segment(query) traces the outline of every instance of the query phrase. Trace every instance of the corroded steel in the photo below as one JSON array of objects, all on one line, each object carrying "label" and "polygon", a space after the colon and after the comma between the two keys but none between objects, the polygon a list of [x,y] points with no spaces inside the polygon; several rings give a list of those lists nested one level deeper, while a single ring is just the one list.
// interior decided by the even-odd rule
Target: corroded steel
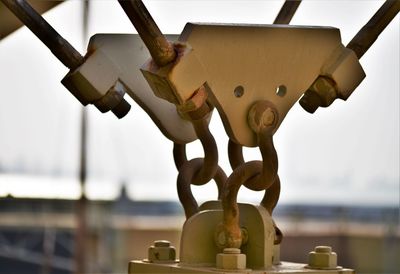
[{"label": "corroded steel", "polygon": [[[356,88],[348,88],[339,87],[338,83],[340,80],[356,78],[357,73],[354,73],[358,70],[353,66],[338,66],[338,71],[332,70],[329,77],[319,76],[305,93],[298,103],[308,112],[313,113],[320,107],[328,107],[335,99],[339,98],[346,100],[351,94],[348,90],[353,90]],[[356,58],[360,59],[371,46],[386,27],[398,13],[400,9],[400,1],[396,0],[387,0],[372,17],[353,38],[346,47],[348,52],[354,52]],[[336,60],[344,60],[350,56],[345,54],[340,57]],[[339,69],[347,68],[346,72]],[[358,75],[362,75],[360,71]],[[352,73],[355,75],[350,75]]]},{"label": "corroded steel", "polygon": [[229,161],[233,171],[235,169],[239,166],[243,164],[245,160],[244,161],[242,146],[234,142],[233,140],[229,139],[228,146],[228,151]]},{"label": "corroded steel", "polygon": [[[269,189],[268,188],[260,204],[263,205],[271,215],[278,201],[280,192],[280,181],[279,176],[276,176],[275,180]],[[233,170],[244,164],[244,159],[243,155],[242,146],[237,144],[231,140],[229,140],[228,147],[228,151],[229,159],[231,166]],[[254,175],[255,176],[261,172],[257,170]],[[246,187],[246,182],[244,184]]]},{"label": "corroded steel", "polygon": [[[9,9],[33,32],[50,50],[62,63],[72,71],[76,69],[85,62],[85,58],[66,40],[36,11],[24,0],[1,0],[4,4]],[[130,111],[130,105],[123,97],[118,104],[111,109],[114,114],[119,118],[123,117]]]},{"label": "corroded steel", "polygon": [[158,66],[163,66],[174,60],[176,56],[174,48],[172,44],[165,37],[160,30],[145,6],[141,0],[117,0],[138,32],[144,42],[150,53],[153,59]]},{"label": "corroded steel", "polygon": [[214,138],[209,130],[208,125],[206,119],[197,120],[192,121],[197,135],[204,149],[204,162],[200,170],[197,171],[193,178],[192,183],[196,185],[201,185],[207,182],[213,178],[218,168],[218,151],[216,143]]},{"label": "corroded steel", "polygon": [[291,20],[296,12],[298,8],[301,3],[301,0],[286,0],[284,4],[278,14],[274,21],[274,24],[289,24]]},{"label": "corroded steel", "polygon": [[173,153],[176,167],[180,171],[177,180],[177,187],[179,199],[185,211],[186,219],[198,212],[198,205],[191,191],[190,185],[204,185],[212,179],[214,179],[217,185],[218,191],[218,199],[221,198],[226,186],[225,185],[227,177],[222,168],[218,166],[218,152],[215,140],[208,128],[208,115],[211,110],[206,104],[204,104],[196,110],[188,113],[188,117],[198,117],[198,120],[191,120],[197,136],[202,144],[204,151],[204,158],[196,158],[188,161],[186,155],[186,146],[182,144],[178,144],[174,143]]},{"label": "corroded steel", "polygon": [[83,63],[84,59],[78,51],[55,30],[49,23],[24,0],[1,0],[4,4],[10,10],[41,40],[62,63],[67,67],[71,69],[75,69]]},{"label": "corroded steel", "polygon": [[[199,212],[198,205],[191,191],[190,185],[193,183],[193,177],[201,170],[204,165],[204,158],[196,158],[186,162],[181,166],[177,180],[177,184],[178,196],[181,203],[184,209],[186,218],[189,218],[198,212]],[[221,167],[217,166],[217,169],[213,177],[217,185],[218,191],[218,199],[221,199],[225,188],[227,177]],[[205,180],[201,182],[204,184],[209,182]]]},{"label": "corroded steel", "polygon": [[400,1],[396,0],[387,0],[379,9],[367,23],[361,29],[348,44],[346,48],[352,49],[356,54],[359,59],[360,59],[376,40],[386,27],[393,19],[397,15],[400,10]]},{"label": "corroded steel", "polygon": [[[281,187],[280,182],[279,176],[277,175],[274,181],[270,187],[266,190],[261,202],[260,203],[268,212],[272,216],[273,211],[277,204],[279,199]],[[228,147],[228,152],[230,164],[233,170],[244,164],[244,160],[242,146],[237,144],[231,140],[229,140]],[[283,235],[279,228],[274,224],[274,226],[276,233],[276,238],[274,244],[278,244],[282,241]],[[255,176],[260,173],[259,169],[258,171],[253,171],[255,172]],[[245,187],[247,182],[244,182]]]},{"label": "corroded steel", "polygon": [[249,112],[249,123],[255,125],[251,128],[257,133],[257,140],[262,156],[262,161],[256,161],[244,162],[241,146],[230,141],[228,148],[230,162],[234,171],[227,179],[225,196],[223,196],[222,203],[224,211],[223,230],[225,234],[225,243],[226,247],[233,247],[240,248],[242,241],[242,234],[239,225],[239,212],[237,202],[237,195],[240,188],[243,185],[253,190],[266,190],[266,193],[261,204],[271,213],[276,204],[279,197],[280,183],[277,173],[278,169],[278,160],[272,137],[278,121],[278,113],[275,107],[269,102],[262,101],[255,104]]}]

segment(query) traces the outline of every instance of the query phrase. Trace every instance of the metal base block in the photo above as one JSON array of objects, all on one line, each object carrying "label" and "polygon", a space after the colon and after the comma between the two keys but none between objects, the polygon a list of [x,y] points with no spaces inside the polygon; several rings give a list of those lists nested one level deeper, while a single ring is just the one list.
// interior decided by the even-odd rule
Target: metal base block
[{"label": "metal base block", "polygon": [[225,274],[229,273],[268,274],[303,274],[307,273],[314,274],[355,274],[354,270],[350,269],[346,269],[342,268],[333,270],[325,270],[311,269],[304,267],[307,265],[297,263],[283,262],[279,265],[274,265],[271,269],[265,270],[254,270],[250,269],[242,270],[232,270],[218,269],[214,267],[203,267],[183,266],[178,263],[166,264],[145,262],[143,261],[131,261],[129,264],[129,274],[152,273],[178,273],[199,274],[204,273]]}]

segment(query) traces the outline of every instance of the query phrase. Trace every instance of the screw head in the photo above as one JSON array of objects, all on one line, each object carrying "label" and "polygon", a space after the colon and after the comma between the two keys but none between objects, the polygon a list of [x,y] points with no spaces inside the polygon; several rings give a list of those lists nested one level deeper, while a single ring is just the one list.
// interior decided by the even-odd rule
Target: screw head
[{"label": "screw head", "polygon": [[216,257],[216,267],[220,269],[238,270],[242,270],[246,268],[246,255],[240,253],[240,249],[236,248],[225,248],[222,253],[218,253]]},{"label": "screw head", "polygon": [[314,250],[316,251],[314,252],[321,253],[330,253],[332,252],[332,248],[329,246],[316,246]]},{"label": "screw head", "polygon": [[171,246],[170,242],[165,240],[159,240],[154,242],[154,245],[150,246],[148,250],[148,260],[149,262],[162,263],[175,263],[176,253],[174,246]]},{"label": "screw head", "polygon": [[170,247],[170,241],[164,240],[158,240],[154,241],[154,247]]},{"label": "screw head", "polygon": [[277,126],[279,119],[279,115],[277,110],[274,104],[266,100],[261,100],[253,104],[248,113],[248,123],[251,129],[256,133],[258,133],[267,128],[270,128],[271,130],[275,130]]},{"label": "screw head", "polygon": [[224,254],[240,254],[241,250],[240,252],[240,249],[236,248],[224,248],[223,251]]},{"label": "screw head", "polygon": [[313,251],[309,253],[309,258],[307,268],[316,269],[336,269],[341,268],[337,266],[337,254],[334,252],[332,252],[332,248],[329,246],[316,246]]}]

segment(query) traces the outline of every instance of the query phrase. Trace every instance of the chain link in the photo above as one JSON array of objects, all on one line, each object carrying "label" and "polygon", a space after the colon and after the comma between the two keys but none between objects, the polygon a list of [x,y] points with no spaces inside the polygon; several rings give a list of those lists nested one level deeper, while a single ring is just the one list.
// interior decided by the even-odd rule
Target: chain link
[{"label": "chain link", "polygon": [[184,209],[186,218],[188,219],[199,211],[197,202],[193,196],[190,186],[192,185],[203,185],[214,179],[217,185],[218,191],[218,199],[221,199],[223,191],[225,190],[227,177],[222,168],[218,164],[218,152],[216,143],[213,136],[209,130],[206,115],[200,119],[191,121],[194,127],[196,133],[204,149],[204,158],[195,158],[187,161],[186,152],[186,145],[174,143],[173,153],[176,166],[179,172],[177,182],[178,197]]},{"label": "chain link", "polygon": [[[243,156],[242,147],[230,140],[228,147],[229,160],[233,170],[232,174],[228,177],[222,203],[224,213],[223,226],[222,231],[225,235],[225,240],[224,247],[231,247],[240,248],[242,241],[241,230],[239,226],[239,211],[237,203],[237,197],[239,189],[243,185],[252,190],[258,191],[265,190],[265,194],[260,204],[264,206],[271,215],[273,210],[276,205],[279,198],[280,190],[280,181],[277,173],[278,169],[278,160],[276,151],[273,142],[273,134],[276,127],[277,116],[277,112],[274,106],[268,102],[261,102],[255,105],[257,115],[262,116],[267,109],[274,118],[273,123],[266,125],[257,125],[256,131],[259,148],[262,155],[262,161],[255,161],[245,162]],[[277,235],[275,243],[280,243],[282,236],[281,231],[275,226]]]},{"label": "chain link", "polygon": [[[258,121],[265,111],[268,110],[273,119],[270,125],[257,124],[256,127],[257,140],[262,157],[262,161],[253,161],[245,162],[243,157],[242,146],[237,144],[230,140],[228,147],[229,160],[233,171],[228,178],[222,169],[218,164],[218,152],[216,143],[214,138],[209,130],[207,120],[204,115],[201,119],[191,120],[197,135],[204,149],[204,158],[196,158],[188,160],[186,154],[186,145],[182,144],[174,144],[173,154],[176,166],[179,172],[177,180],[177,187],[179,199],[185,211],[186,218],[189,218],[200,211],[197,202],[193,196],[191,189],[191,185],[204,185],[212,179],[216,182],[218,190],[218,199],[222,200],[222,205],[224,212],[224,218],[221,228],[225,236],[225,240],[224,247],[233,247],[240,248],[242,241],[242,232],[239,226],[239,211],[237,203],[237,195],[239,190],[242,185],[252,190],[257,191],[265,190],[265,194],[260,204],[271,214],[276,205],[279,198],[280,190],[280,181],[277,174],[278,168],[278,160],[276,151],[273,142],[273,134],[276,127],[277,116],[277,112],[274,106],[268,102],[262,102],[256,105],[254,117]],[[282,238],[282,233],[274,224],[277,236],[275,242],[279,244]]]}]

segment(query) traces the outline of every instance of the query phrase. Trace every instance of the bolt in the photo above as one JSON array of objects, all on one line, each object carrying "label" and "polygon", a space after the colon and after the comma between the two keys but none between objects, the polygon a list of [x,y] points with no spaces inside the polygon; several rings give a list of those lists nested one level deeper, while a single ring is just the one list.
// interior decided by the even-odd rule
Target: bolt
[{"label": "bolt", "polygon": [[163,240],[158,240],[156,241],[155,241],[153,246],[151,246],[148,250],[148,259],[150,262],[163,263],[174,263],[175,261],[176,256],[175,247],[171,245],[169,241]]},{"label": "bolt", "polygon": [[332,248],[329,246],[316,246],[313,251],[309,253],[309,263],[307,267],[309,268],[320,269],[337,269],[337,254],[334,252],[332,252]]},{"label": "bolt", "polygon": [[216,242],[219,247],[224,247],[226,243],[226,239],[225,235],[223,231],[220,231],[217,233]]},{"label": "bolt", "polygon": [[250,109],[248,115],[248,122],[250,127],[253,131],[257,133],[266,128],[270,127],[275,130],[278,120],[278,113],[276,108],[271,102],[267,101],[257,101]]},{"label": "bolt", "polygon": [[240,254],[240,249],[236,248],[224,248],[223,253],[224,254]]},{"label": "bolt", "polygon": [[320,76],[314,82],[309,89],[305,92],[303,96],[299,102],[302,107],[309,113],[313,113],[320,107],[327,107],[331,105],[338,96],[334,81],[328,77]]},{"label": "bolt", "polygon": [[164,240],[156,240],[158,241],[154,241],[154,247],[170,247],[170,241]]},{"label": "bolt", "polygon": [[320,253],[330,253],[332,252],[332,248],[329,246],[316,246],[314,250],[315,252]]},{"label": "bolt", "polygon": [[275,119],[275,116],[273,111],[271,110],[273,109],[267,109],[262,113],[260,121],[260,126],[263,127],[271,126],[273,123]]},{"label": "bolt", "polygon": [[246,268],[246,255],[240,253],[240,249],[236,248],[224,248],[222,253],[218,253],[216,257],[216,267],[221,269],[240,270],[241,270]]}]

